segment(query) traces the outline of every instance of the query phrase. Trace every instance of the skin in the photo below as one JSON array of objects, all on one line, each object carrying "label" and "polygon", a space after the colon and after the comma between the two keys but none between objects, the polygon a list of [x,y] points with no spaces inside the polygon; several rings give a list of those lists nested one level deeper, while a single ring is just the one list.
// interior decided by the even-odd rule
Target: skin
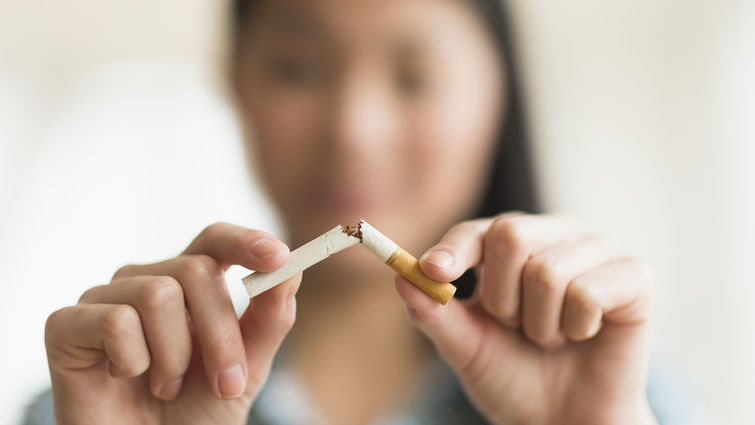
[{"label": "skin", "polygon": [[363,250],[350,249],[307,271],[300,291],[301,275],[253,299],[241,319],[236,318],[223,282],[223,271],[234,263],[260,272],[278,269],[288,258],[288,247],[270,234],[221,223],[206,228],[180,256],[156,264],[127,266],[116,272],[110,284],[89,289],[77,305],[54,312],[47,321],[46,340],[58,424],[121,423],[170,424],[243,424],[280,345],[293,326],[281,364],[300,375],[322,413],[334,424],[367,423],[401,400],[434,349],[451,367],[474,405],[493,424],[653,424],[645,393],[649,317],[654,291],[653,274],[643,262],[626,256],[599,237],[586,234],[575,220],[565,216],[504,213],[496,217],[461,221],[473,211],[488,173],[498,118],[506,108],[502,65],[477,15],[464,2],[452,0],[282,0],[262,3],[247,20],[233,56],[232,81],[260,175],[287,226],[289,243],[295,247],[339,223],[353,223],[363,216],[410,252],[421,253],[421,268],[431,279],[456,280],[467,268],[476,268],[480,282],[472,299],[437,304]]},{"label": "skin", "polygon": [[301,280],[300,275],[254,299],[246,313],[238,321],[223,282],[223,272],[232,263],[261,271],[269,271],[280,267],[288,259],[288,248],[267,233],[225,224],[216,224],[205,229],[179,257],[155,264],[126,266],[116,272],[110,284],[92,288],[83,294],[78,304],[55,312],[47,320],[45,335],[57,424],[98,424],[106,418],[109,423],[142,424],[242,423],[254,398],[268,374],[271,360],[294,320],[296,302],[293,296]]}]

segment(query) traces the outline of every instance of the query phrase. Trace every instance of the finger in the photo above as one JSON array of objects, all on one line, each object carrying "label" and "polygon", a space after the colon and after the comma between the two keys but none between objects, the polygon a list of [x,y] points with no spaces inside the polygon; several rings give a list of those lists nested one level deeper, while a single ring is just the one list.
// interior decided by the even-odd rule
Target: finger
[{"label": "finger", "polygon": [[569,338],[576,341],[586,340],[598,334],[604,322],[622,325],[642,324],[648,320],[654,293],[654,279],[652,271],[646,264],[634,259],[622,259],[608,263],[604,266],[575,278],[568,287],[564,306],[562,331]]},{"label": "finger", "polygon": [[274,357],[284,338],[294,324],[296,312],[296,304],[295,295],[301,283],[302,274],[300,273],[281,284],[251,299],[250,304],[240,320],[240,325],[244,343],[249,374],[247,389],[247,394],[254,397],[266,380]]},{"label": "finger", "polygon": [[147,370],[150,364],[150,356],[138,313],[132,306],[122,305],[91,304],[68,307],[57,311],[48,318],[45,331],[45,341],[51,370],[79,370],[93,367],[107,360],[109,375],[118,378],[129,378],[139,376]]},{"label": "finger", "polygon": [[531,255],[563,240],[576,237],[580,230],[576,222],[570,217],[558,215],[518,215],[516,216],[502,216],[494,220],[485,234],[483,241],[483,256],[485,260],[480,270],[478,296],[484,309],[504,325],[515,326],[520,323],[521,298],[521,279],[524,265]]},{"label": "finger", "polygon": [[565,241],[532,255],[525,265],[522,274],[522,327],[529,339],[546,349],[553,349],[565,344],[566,338],[560,331],[563,304],[568,284],[576,277],[607,262],[616,255],[615,250],[600,238],[587,237],[576,241]]},{"label": "finger", "polygon": [[235,398],[243,393],[247,379],[247,370],[243,343],[237,318],[225,283],[223,265],[208,255],[182,255],[176,258],[148,266],[149,271],[157,275],[170,276],[176,279],[181,285],[192,325],[200,344],[204,366],[211,391],[217,396],[224,399]]},{"label": "finger", "polygon": [[79,303],[116,304],[127,304],[136,308],[141,319],[151,358],[150,377],[151,392],[157,397],[166,400],[174,399],[181,389],[182,379],[189,365],[192,349],[191,335],[186,315],[183,290],[177,280],[169,276],[140,276],[113,281],[110,285],[91,288],[82,295]]},{"label": "finger", "polygon": [[406,304],[411,322],[428,336],[443,359],[458,372],[466,369],[480,349],[484,341],[481,333],[476,331],[481,328],[478,318],[458,300],[452,299],[444,306],[434,301],[401,276],[397,274],[395,281],[397,291]]},{"label": "finger", "polygon": [[441,239],[437,244],[427,250],[420,258],[420,266],[424,274],[433,279],[443,282],[453,281],[459,278],[467,269],[476,265],[480,262],[482,255],[482,238],[493,219],[479,219],[460,223],[452,227]]},{"label": "finger", "polygon": [[[278,269],[288,260],[289,250],[287,246],[266,232],[249,229],[225,223],[218,223],[209,226],[202,231],[185,250],[183,255],[206,255],[212,257],[222,265],[224,269],[235,264],[257,271],[268,272]],[[146,275],[159,275],[152,265],[127,265],[118,270],[113,279],[131,276]]]},{"label": "finger", "polygon": [[288,258],[289,250],[287,246],[266,232],[244,228],[226,223],[216,223],[205,228],[185,250],[183,254],[203,254],[208,255],[227,265],[238,264],[253,270],[265,272],[273,271],[283,265]]}]

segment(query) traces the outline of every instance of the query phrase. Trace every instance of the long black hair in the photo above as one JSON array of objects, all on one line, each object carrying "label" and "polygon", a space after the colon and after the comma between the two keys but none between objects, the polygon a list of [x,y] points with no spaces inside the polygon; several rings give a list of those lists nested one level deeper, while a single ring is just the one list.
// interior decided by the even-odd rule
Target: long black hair
[{"label": "long black hair", "polygon": [[[464,0],[477,11],[497,49],[500,56],[505,84],[505,113],[500,120],[494,159],[487,185],[480,203],[472,217],[486,217],[513,210],[534,213],[538,212],[538,202],[534,177],[534,171],[530,160],[528,135],[526,129],[526,122],[516,64],[515,45],[512,38],[513,33],[505,0]],[[236,36],[243,25],[249,8],[253,6],[256,0],[234,0],[232,11],[232,20]],[[458,286],[457,296],[462,297],[469,296],[474,289],[476,278],[472,272],[467,272],[453,284]]]}]

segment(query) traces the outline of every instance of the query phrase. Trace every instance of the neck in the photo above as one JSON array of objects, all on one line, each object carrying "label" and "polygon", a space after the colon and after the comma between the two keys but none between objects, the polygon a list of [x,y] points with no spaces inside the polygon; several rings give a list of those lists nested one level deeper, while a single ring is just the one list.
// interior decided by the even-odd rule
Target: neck
[{"label": "neck", "polygon": [[402,398],[401,389],[409,386],[429,354],[426,342],[407,319],[404,305],[395,292],[392,272],[387,268],[369,274],[369,279],[346,278],[342,275],[334,275],[326,269],[308,271],[297,297],[297,321],[291,334],[285,363],[301,377],[317,405],[330,422],[336,424],[365,423],[398,402]]}]

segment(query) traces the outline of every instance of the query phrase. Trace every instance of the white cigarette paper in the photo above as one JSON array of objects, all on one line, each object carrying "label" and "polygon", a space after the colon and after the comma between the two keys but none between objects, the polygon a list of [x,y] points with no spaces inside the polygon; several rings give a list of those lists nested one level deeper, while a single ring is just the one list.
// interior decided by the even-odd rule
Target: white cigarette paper
[{"label": "white cigarette paper", "polygon": [[249,296],[253,297],[289,279],[298,273],[327,258],[333,254],[360,243],[357,237],[346,233],[343,227],[339,225],[329,231],[291,252],[289,261],[280,268],[272,272],[266,273],[255,272],[242,279]]},{"label": "white cigarette paper", "polygon": [[385,263],[394,253],[398,249],[398,245],[365,221],[360,219],[359,226],[359,230],[361,231],[362,245],[378,257]]}]

